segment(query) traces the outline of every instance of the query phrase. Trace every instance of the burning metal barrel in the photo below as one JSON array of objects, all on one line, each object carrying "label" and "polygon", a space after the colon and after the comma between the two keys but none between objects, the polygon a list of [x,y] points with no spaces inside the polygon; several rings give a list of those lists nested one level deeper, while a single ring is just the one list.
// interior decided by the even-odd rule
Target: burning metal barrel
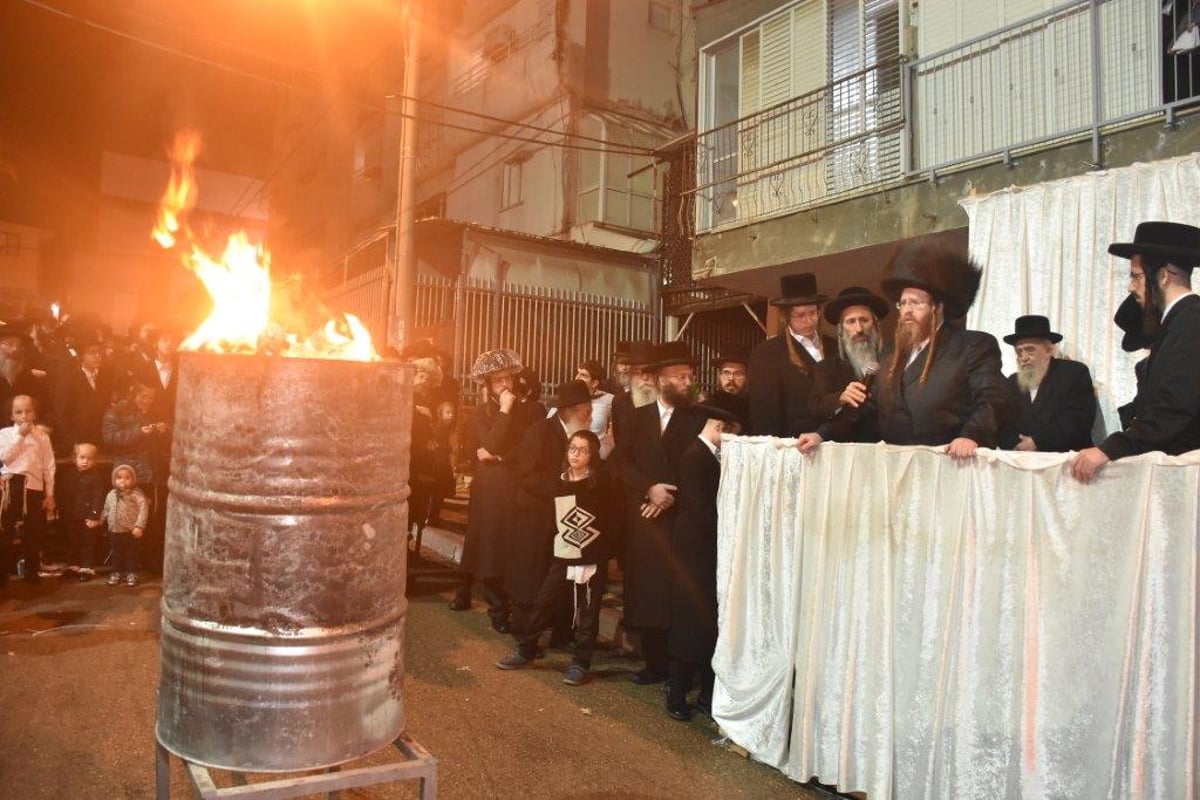
[{"label": "burning metal barrel", "polygon": [[185,353],[181,355],[167,518],[157,738],[166,749],[195,764],[244,771],[287,771],[331,766],[362,756],[394,740],[405,729],[402,689],[405,618],[406,505],[411,415],[411,372],[402,364]]}]

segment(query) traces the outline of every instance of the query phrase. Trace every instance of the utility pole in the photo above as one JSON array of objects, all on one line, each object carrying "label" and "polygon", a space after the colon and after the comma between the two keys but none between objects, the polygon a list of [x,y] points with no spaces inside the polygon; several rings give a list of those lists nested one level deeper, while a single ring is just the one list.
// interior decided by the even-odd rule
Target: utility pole
[{"label": "utility pole", "polygon": [[398,162],[398,187],[395,225],[396,233],[393,251],[392,319],[388,329],[388,339],[399,350],[410,337],[414,322],[417,265],[413,225],[414,219],[415,158],[417,105],[414,99],[418,91],[420,0],[404,0],[402,19],[405,25],[403,95],[401,99],[401,131]]}]

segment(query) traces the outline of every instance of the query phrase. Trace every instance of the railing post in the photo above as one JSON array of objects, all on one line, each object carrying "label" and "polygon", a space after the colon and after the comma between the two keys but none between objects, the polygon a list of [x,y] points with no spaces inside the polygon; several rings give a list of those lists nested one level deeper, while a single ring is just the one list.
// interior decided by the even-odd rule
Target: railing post
[{"label": "railing post", "polygon": [[1099,0],[1089,0],[1092,51],[1091,66],[1093,101],[1093,113],[1091,137],[1092,145],[1092,165],[1095,170],[1103,167],[1100,130],[1101,123],[1104,118],[1102,73],[1104,61],[1101,53],[1102,41],[1100,22]]},{"label": "railing post", "polygon": [[911,174],[913,170],[914,154],[914,130],[913,73],[914,69],[906,57],[902,57],[898,66],[901,71],[901,79],[900,83],[901,97],[902,135],[901,142],[901,172],[905,175]]}]

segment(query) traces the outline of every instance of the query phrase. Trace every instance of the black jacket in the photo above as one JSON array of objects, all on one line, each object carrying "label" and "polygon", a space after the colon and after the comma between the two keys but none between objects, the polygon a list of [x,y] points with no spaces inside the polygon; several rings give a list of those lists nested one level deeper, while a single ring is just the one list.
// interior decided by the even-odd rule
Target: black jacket
[{"label": "black jacket", "polygon": [[1137,414],[1123,431],[1110,435],[1099,447],[1111,460],[1157,450],[1174,456],[1200,448],[1200,296],[1190,295],[1179,300],[1163,320],[1152,344],[1145,375],[1133,404]]},{"label": "black jacket", "polygon": [[1029,393],[1020,389],[1015,373],[1008,378],[1020,415],[1015,428],[1004,439],[1003,446],[1011,449],[1019,442],[1018,434],[1032,437],[1038,451],[1053,452],[1078,451],[1092,446],[1091,432],[1095,419],[1097,403],[1090,371],[1082,363],[1053,358],[1032,402]]},{"label": "black jacket", "polygon": [[[815,430],[837,407],[822,403],[820,396],[826,385],[822,377],[823,366],[815,361],[803,347],[796,344],[795,350],[804,365],[803,369],[791,362],[789,351],[790,331],[760,343],[752,352],[748,366],[750,432],[756,435],[791,437]],[[823,350],[827,357],[836,354],[836,341],[822,336]]]},{"label": "black jacket", "polygon": [[671,606],[671,624],[668,637],[668,649],[672,658],[695,664],[707,664],[711,661],[717,638],[717,597],[716,588],[718,515],[717,510],[717,495],[720,477],[719,460],[698,436],[682,453],[679,470],[678,511],[673,531],[672,548],[677,569],[672,585]]},{"label": "black jacket", "polygon": [[58,473],[56,484],[57,503],[61,519],[69,522],[89,519],[94,520],[102,519],[106,492],[108,488],[108,478],[101,476],[101,470],[95,467],[86,471],[81,471],[73,466]]}]

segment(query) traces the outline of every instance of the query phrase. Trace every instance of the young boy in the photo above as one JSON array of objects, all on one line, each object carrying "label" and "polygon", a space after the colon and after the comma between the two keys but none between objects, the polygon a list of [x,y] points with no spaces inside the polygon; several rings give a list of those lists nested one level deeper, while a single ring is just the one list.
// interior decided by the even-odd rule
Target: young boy
[{"label": "young boy", "polygon": [[77,568],[79,582],[90,581],[94,576],[95,543],[99,528],[103,523],[105,488],[96,468],[97,447],[89,443],[76,443],[74,447],[74,470],[70,470],[60,479],[58,490],[60,498],[60,520],[67,530],[68,540],[72,549],[72,569]]},{"label": "young boy", "polygon": [[14,425],[0,430],[0,555],[0,585],[6,583],[13,566],[13,549],[17,537],[21,539],[25,562],[25,580],[29,583],[38,583],[40,564],[39,549],[41,536],[46,524],[46,513],[55,509],[54,494],[55,462],[49,436],[35,424],[36,411],[33,399],[26,394],[13,397],[11,413]]},{"label": "young boy", "polygon": [[150,511],[148,498],[137,486],[137,473],[129,464],[118,464],[112,472],[113,489],[108,493],[104,508],[104,519],[107,524],[113,540],[114,569],[108,580],[108,585],[117,585],[124,579],[127,586],[136,586],[138,582],[138,544],[144,533]]}]

